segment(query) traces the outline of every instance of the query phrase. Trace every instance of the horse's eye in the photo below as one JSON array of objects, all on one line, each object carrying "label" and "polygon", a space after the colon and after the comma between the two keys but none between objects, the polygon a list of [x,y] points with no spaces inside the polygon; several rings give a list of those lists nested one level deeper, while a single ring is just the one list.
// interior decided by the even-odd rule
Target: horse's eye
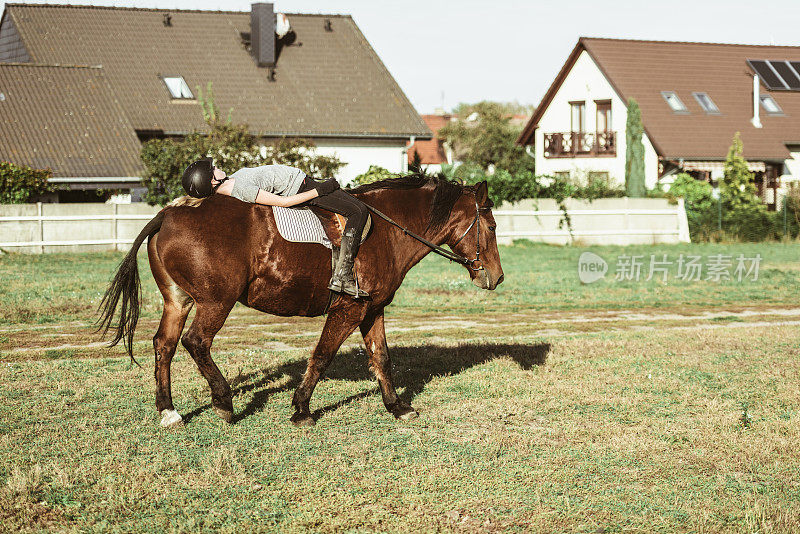
[{"label": "horse's eye", "polygon": [[495,232],[496,230],[496,226],[489,226],[488,228],[491,232]]}]

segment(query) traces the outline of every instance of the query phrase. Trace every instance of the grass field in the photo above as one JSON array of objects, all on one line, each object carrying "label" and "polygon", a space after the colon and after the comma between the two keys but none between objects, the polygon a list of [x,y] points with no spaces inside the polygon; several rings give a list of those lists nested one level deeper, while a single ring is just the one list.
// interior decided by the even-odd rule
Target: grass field
[{"label": "grass field", "polygon": [[[209,389],[182,348],[173,363],[173,398],[187,425],[182,430],[162,431],[154,405],[150,341],[161,304],[142,258],[146,308],[134,349],[145,369],[132,368],[120,349],[102,348],[88,324],[120,254],[0,256],[0,526],[3,530],[158,531],[287,531],[800,532],[800,246],[788,244],[564,248],[520,244],[500,249],[507,281],[494,293],[471,287],[464,272],[440,258],[429,258],[413,270],[387,313],[387,331],[400,393],[420,411],[420,419],[397,423],[384,409],[357,336],[347,341],[311,402],[320,420],[311,430],[290,425],[290,399],[323,320],[275,318],[238,307],[214,343],[214,359],[233,385],[236,423],[226,426],[210,409]],[[576,259],[589,249],[611,262],[620,254],[762,255],[757,281],[613,281],[613,272],[596,284],[579,284]]]}]

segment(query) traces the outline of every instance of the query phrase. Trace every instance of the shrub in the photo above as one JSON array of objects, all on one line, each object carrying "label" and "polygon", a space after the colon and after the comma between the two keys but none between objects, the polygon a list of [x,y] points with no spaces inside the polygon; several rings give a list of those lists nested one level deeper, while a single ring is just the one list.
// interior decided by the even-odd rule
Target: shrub
[{"label": "shrub", "polygon": [[777,212],[776,216],[778,220],[777,225],[781,230],[780,234],[789,237],[800,237],[800,187],[792,187],[783,198],[781,205],[781,211]]},{"label": "shrub", "polygon": [[52,191],[56,188],[47,181],[52,175],[51,169],[39,170],[22,165],[18,165],[0,160],[0,204],[20,204],[28,202],[32,196]]},{"label": "shrub", "polygon": [[392,172],[380,166],[375,165],[371,165],[367,171],[357,176],[353,179],[353,183],[355,186],[367,184],[386,179],[399,177],[401,174]]},{"label": "shrub", "polygon": [[610,179],[606,178],[590,173],[587,178],[587,185],[576,187],[571,197],[588,200],[593,200],[601,198],[615,198],[624,197],[626,193],[625,188],[613,185]]},{"label": "shrub", "polygon": [[710,183],[703,180],[698,180],[686,173],[681,173],[676,176],[674,181],[666,195],[667,198],[674,202],[677,198],[684,198],[691,239],[695,241],[708,241],[719,232],[718,209],[719,209],[717,200],[713,198],[713,188]]},{"label": "shrub", "polygon": [[505,202],[515,202],[525,199],[539,197],[542,188],[539,177],[535,176],[531,171],[521,171],[515,175],[504,169],[499,169],[493,173],[488,173],[477,164],[473,163],[466,163],[458,166],[443,164],[440,175],[446,178],[458,180],[470,185],[485,181],[487,181],[489,197],[497,208]]}]

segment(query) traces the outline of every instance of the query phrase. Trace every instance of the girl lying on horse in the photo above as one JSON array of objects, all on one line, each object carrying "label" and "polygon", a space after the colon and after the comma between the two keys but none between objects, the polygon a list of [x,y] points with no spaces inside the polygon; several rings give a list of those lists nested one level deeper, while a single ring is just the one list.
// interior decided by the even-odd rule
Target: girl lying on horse
[{"label": "girl lying on horse", "polygon": [[358,285],[353,273],[354,262],[359,246],[364,227],[368,218],[368,209],[362,202],[341,190],[335,179],[317,181],[307,176],[299,169],[282,165],[268,165],[241,169],[228,176],[220,169],[215,167],[211,158],[204,158],[189,165],[183,173],[182,184],[187,193],[196,198],[204,198],[216,193],[232,196],[245,202],[284,207],[303,205],[314,206],[343,215],[347,220],[341,241],[341,247],[337,264],[333,271],[329,286],[330,290],[347,294],[356,298],[368,296]]}]

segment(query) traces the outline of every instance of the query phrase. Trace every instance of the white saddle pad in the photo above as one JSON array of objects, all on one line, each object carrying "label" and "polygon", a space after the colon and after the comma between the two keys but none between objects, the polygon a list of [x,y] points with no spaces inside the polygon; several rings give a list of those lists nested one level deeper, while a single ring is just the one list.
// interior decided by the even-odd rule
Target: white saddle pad
[{"label": "white saddle pad", "polygon": [[277,206],[272,206],[274,216],[279,233],[286,241],[295,242],[318,243],[330,249],[332,248],[331,242],[328,238],[318,217],[309,208],[288,208]]}]

